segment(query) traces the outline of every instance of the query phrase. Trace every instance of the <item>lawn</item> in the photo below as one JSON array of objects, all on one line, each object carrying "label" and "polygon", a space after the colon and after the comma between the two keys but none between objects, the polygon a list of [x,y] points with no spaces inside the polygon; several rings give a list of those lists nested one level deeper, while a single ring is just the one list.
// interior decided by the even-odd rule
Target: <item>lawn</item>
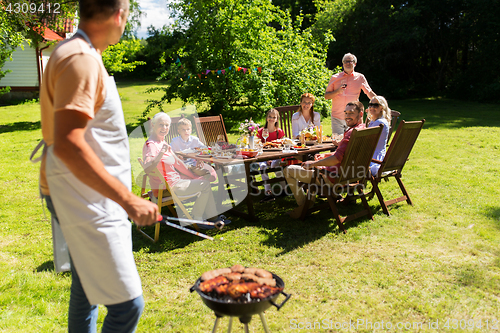
[{"label": "lawn", "polygon": [[[222,232],[208,231],[216,240],[212,242],[171,228],[162,227],[159,243],[152,244],[134,229],[133,234],[134,252],[143,287],[146,307],[137,332],[211,332],[215,316],[189,288],[205,270],[237,264],[265,268],[281,276],[286,284],[285,291],[293,296],[279,312],[273,307],[265,312],[271,332],[337,332],[344,325],[343,331],[368,332],[383,328],[387,331],[451,331],[461,327],[470,331],[500,331],[500,164],[500,114],[498,105],[442,99],[388,100],[391,107],[401,112],[404,120],[427,120],[403,173],[403,180],[414,201],[413,207],[403,202],[390,207],[391,217],[385,217],[376,199],[369,202],[376,220],[360,219],[347,224],[347,234],[339,233],[330,211],[322,211],[301,222],[290,219],[285,213],[296,205],[291,197],[256,206],[260,222],[253,223],[231,216],[233,223]],[[71,277],[69,273],[54,274],[52,258],[51,228],[38,195],[38,166],[28,161],[29,154],[41,138],[38,103],[29,103],[0,107],[0,330],[4,332],[63,332],[67,330],[67,310]],[[153,84],[119,84],[127,126],[131,131],[144,121],[141,116],[145,107],[144,100],[151,97],[143,92]],[[392,180],[381,184],[382,193],[388,198],[398,195],[397,184]],[[250,325],[250,332],[263,332],[259,318],[255,316]],[[233,324],[233,332],[243,332],[242,326],[236,319]],[[228,319],[223,317],[219,333],[226,330]],[[105,308],[100,306],[99,327],[105,315]],[[174,103],[167,110],[177,110],[182,104]],[[341,213],[356,208],[349,206],[341,209]]]}]

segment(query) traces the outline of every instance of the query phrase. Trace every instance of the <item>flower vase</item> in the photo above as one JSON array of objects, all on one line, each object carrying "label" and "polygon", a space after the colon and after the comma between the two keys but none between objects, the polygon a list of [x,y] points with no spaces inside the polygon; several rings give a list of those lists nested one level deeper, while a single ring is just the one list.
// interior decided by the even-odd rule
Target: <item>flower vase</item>
[{"label": "flower vase", "polygon": [[249,148],[252,149],[256,148],[255,147],[255,136],[251,135],[248,137],[249,141],[248,139],[249,143],[247,144],[249,144]]}]

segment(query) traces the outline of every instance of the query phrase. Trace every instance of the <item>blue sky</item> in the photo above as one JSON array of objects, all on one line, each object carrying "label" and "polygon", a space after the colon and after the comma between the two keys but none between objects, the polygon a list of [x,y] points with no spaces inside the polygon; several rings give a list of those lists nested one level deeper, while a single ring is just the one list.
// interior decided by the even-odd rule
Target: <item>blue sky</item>
[{"label": "blue sky", "polygon": [[167,25],[172,23],[167,6],[168,0],[139,0],[138,2],[140,6],[142,11],[148,15],[141,18],[141,28],[138,29],[137,34],[137,38],[147,38],[147,27],[151,25],[158,29],[167,23]]}]

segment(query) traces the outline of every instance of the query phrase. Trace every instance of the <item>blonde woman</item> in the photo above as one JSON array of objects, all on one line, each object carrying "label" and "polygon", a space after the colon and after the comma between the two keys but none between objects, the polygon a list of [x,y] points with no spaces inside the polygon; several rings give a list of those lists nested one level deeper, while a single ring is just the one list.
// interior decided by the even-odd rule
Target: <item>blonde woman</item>
[{"label": "blonde woman", "polygon": [[[391,116],[391,111],[389,107],[386,99],[382,96],[374,96],[370,101],[368,105],[368,117],[369,121],[368,127],[375,127],[381,124],[383,125],[383,129],[378,142],[373,158],[374,159],[381,161],[384,159],[386,152],[386,148],[390,126]],[[370,165],[370,169],[372,174],[376,174],[379,170],[380,164],[372,162]]]},{"label": "blonde woman", "polygon": [[310,125],[319,127],[321,125],[320,120],[320,115],[318,112],[314,112],[314,105],[315,99],[314,95],[308,93],[304,93],[301,97],[300,101],[300,105],[298,111],[292,115],[292,134],[293,138],[298,138],[301,131],[309,127]]}]

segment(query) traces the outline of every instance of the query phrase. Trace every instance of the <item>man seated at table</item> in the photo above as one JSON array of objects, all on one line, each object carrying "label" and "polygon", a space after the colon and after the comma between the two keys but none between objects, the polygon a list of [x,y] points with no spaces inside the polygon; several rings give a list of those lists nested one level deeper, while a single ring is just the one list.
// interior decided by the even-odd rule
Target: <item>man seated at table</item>
[{"label": "man seated at table", "polygon": [[353,129],[361,129],[365,128],[363,121],[364,106],[361,102],[356,101],[347,103],[344,112],[345,121],[349,129],[345,132],[341,141],[336,143],[338,147],[334,153],[317,154],[314,161],[307,161],[299,165],[290,165],[284,169],[284,174],[287,182],[296,200],[298,207],[289,212],[290,217],[295,218],[299,218],[306,200],[304,190],[299,186],[299,182],[306,183],[311,183],[314,173],[313,167],[324,166],[329,173],[336,173],[341,163],[347,148]]}]

